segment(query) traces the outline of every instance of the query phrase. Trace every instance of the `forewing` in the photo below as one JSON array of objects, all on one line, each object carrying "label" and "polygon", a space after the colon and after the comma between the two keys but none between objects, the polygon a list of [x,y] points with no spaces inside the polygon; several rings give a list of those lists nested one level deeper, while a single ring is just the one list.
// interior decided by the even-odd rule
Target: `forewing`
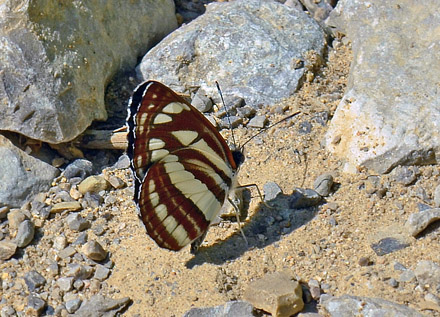
[{"label": "forewing", "polygon": [[127,120],[128,132],[128,146],[127,153],[131,160],[135,178],[135,200],[138,201],[141,184],[148,170],[152,165],[171,153],[187,147],[201,147],[213,153],[218,160],[228,163],[233,170],[237,168],[227,144],[212,124],[197,110],[166,86],[156,81],[148,81],[138,86],[135,90],[129,104],[129,112]]}]

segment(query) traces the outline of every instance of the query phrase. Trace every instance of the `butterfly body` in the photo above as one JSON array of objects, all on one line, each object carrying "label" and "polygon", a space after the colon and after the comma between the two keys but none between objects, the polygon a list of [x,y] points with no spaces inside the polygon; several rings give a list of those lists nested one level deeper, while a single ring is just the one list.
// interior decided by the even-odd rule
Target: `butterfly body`
[{"label": "butterfly body", "polygon": [[151,238],[161,247],[177,251],[206,234],[210,224],[216,217],[234,184],[238,167],[243,161],[243,156],[240,151],[231,151],[222,137],[212,124],[196,109],[166,86],[156,81],[149,81],[137,86],[129,103],[129,112],[127,120],[128,132],[128,146],[127,153],[130,158],[134,177],[134,199],[139,208],[141,218]]}]

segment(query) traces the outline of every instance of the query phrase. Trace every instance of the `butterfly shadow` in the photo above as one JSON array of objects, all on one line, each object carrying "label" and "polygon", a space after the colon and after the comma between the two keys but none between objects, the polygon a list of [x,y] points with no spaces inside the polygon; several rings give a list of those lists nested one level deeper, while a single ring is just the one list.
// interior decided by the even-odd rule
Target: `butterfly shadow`
[{"label": "butterfly shadow", "polygon": [[269,245],[277,243],[285,236],[312,220],[318,212],[319,206],[315,206],[306,208],[296,209],[290,207],[293,195],[279,195],[268,203],[272,208],[267,207],[264,203],[260,203],[257,207],[255,215],[249,219],[242,228],[247,240],[247,245],[239,231],[226,239],[209,246],[201,246],[195,256],[186,263],[186,267],[189,268],[206,263],[210,263],[220,265],[224,263],[238,258],[244,254],[247,250],[258,248],[263,248]]}]

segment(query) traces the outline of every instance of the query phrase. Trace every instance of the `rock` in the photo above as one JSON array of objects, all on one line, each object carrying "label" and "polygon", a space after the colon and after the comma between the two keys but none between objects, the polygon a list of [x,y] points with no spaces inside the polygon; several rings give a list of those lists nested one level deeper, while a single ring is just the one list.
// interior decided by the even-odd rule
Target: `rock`
[{"label": "rock", "polygon": [[[440,33],[431,32],[432,26],[440,23],[434,0],[423,4],[409,0],[397,2],[391,1],[375,2],[367,6],[364,1],[341,0],[330,14],[326,24],[338,32],[346,35],[352,43],[353,59],[345,95],[337,108],[326,135],[326,145],[329,151],[346,160],[345,171],[356,171],[356,167],[363,166],[379,174],[388,172],[397,165],[430,164],[437,162],[440,145],[439,129],[437,123],[440,116],[440,99],[433,97],[438,88],[432,78],[436,78],[440,70],[440,66],[437,62],[440,58],[440,50],[433,53],[426,48],[436,46],[440,39]],[[413,34],[429,34],[429,36],[415,38]],[[374,21],[378,22],[366,25],[365,21]],[[339,142],[332,141],[339,137]]]},{"label": "rock", "polygon": [[60,236],[55,237],[53,244],[53,247],[57,250],[59,251],[63,249],[67,246],[67,239],[64,235],[60,235]]},{"label": "rock", "polygon": [[0,208],[0,220],[3,219],[5,219],[6,218],[9,211],[9,207],[7,206],[3,206],[1,207]]},{"label": "rock", "polygon": [[67,224],[69,228],[70,229],[74,231],[80,232],[87,229],[91,227],[91,226],[90,222],[85,219],[78,213],[74,213],[69,215],[66,219]]},{"label": "rock", "polygon": [[24,280],[30,292],[34,292],[35,291],[46,283],[46,279],[39,273],[38,272],[33,270],[34,271],[27,272],[24,276]]},{"label": "rock", "polygon": [[118,169],[125,169],[129,167],[130,165],[130,161],[129,157],[125,154],[124,154],[120,156],[118,160],[113,166],[113,168]]},{"label": "rock", "polygon": [[320,195],[324,197],[326,197],[330,194],[332,186],[333,186],[333,176],[329,173],[319,175],[314,182],[314,188],[316,192]]},{"label": "rock", "polygon": [[[243,106],[242,104],[244,104],[244,100],[241,98],[237,101],[242,103],[235,106],[236,107],[237,115],[240,117],[244,118],[248,118],[256,114],[256,109],[246,105]],[[236,100],[235,102],[237,102]]]},{"label": "rock", "polygon": [[267,123],[267,119],[266,116],[255,116],[255,117],[251,119],[247,125],[248,127],[257,128],[264,128],[265,124]]},{"label": "rock", "polygon": [[88,235],[87,232],[82,232],[77,238],[73,243],[72,241],[72,245],[82,245],[86,243],[88,239]]},{"label": "rock", "polygon": [[209,98],[203,90],[204,89],[198,89],[197,93],[196,93],[192,99],[191,104],[197,109],[201,112],[208,112],[212,109],[213,105],[212,99]]},{"label": "rock", "polygon": [[33,222],[29,220],[24,220],[20,225],[16,236],[15,239],[17,246],[22,248],[26,246],[33,240],[35,232],[35,226]]},{"label": "rock", "polygon": [[322,197],[315,191],[311,189],[307,189],[295,188],[290,198],[289,203],[289,208],[296,209],[306,208],[315,206],[319,204],[322,200]]},{"label": "rock", "polygon": [[108,181],[113,188],[118,189],[124,188],[126,185],[126,184],[123,180],[116,176],[113,176],[109,177]]},{"label": "rock", "polygon": [[201,308],[193,308],[186,312],[183,316],[186,317],[239,317],[237,316],[244,317],[254,317],[252,305],[244,301],[232,301],[222,305],[213,307]]},{"label": "rock", "polygon": [[401,282],[411,282],[415,279],[415,275],[413,271],[411,270],[404,270],[400,276],[399,275],[398,281]]},{"label": "rock", "polygon": [[96,208],[100,206],[103,202],[104,201],[103,197],[99,194],[97,193],[93,193],[87,192],[84,196],[84,201],[85,201],[87,206],[92,208]]},{"label": "rock", "polygon": [[430,209],[426,210],[416,213],[411,214],[405,224],[406,227],[409,233],[410,234],[415,237],[428,227],[432,223],[440,219],[440,208],[436,208],[434,209]]},{"label": "rock", "polygon": [[107,115],[104,102],[104,95],[107,84],[116,73],[135,66],[138,56],[177,27],[173,1],[124,2],[112,1],[103,6],[99,0],[79,4],[71,2],[60,4],[56,1],[29,4],[26,0],[18,0],[3,6],[0,17],[2,24],[2,45],[0,49],[0,71],[2,75],[0,85],[0,104],[2,108],[0,123],[1,129],[19,133],[33,139],[55,144],[72,140],[81,133],[94,121],[107,120]]},{"label": "rock", "polygon": [[69,194],[74,200],[78,200],[82,197],[84,196],[79,192],[79,191],[76,186],[70,189]]},{"label": "rock", "polygon": [[76,281],[77,280],[83,280],[88,279],[92,276],[93,272],[93,268],[91,266],[85,265],[80,265],[76,263],[71,263],[73,264],[68,264],[68,270],[65,275],[67,276],[74,277]]},{"label": "rock", "polygon": [[373,243],[371,246],[373,250],[377,255],[381,256],[400,250],[409,246],[410,244],[405,241],[400,240],[394,237],[389,237],[382,239],[377,243]]},{"label": "rock", "polygon": [[439,185],[435,188],[434,192],[433,197],[434,195],[433,199],[435,204],[435,207],[440,207],[440,185]]},{"label": "rock", "polygon": [[75,248],[68,246],[59,252],[58,255],[61,259],[65,259],[70,257],[74,255],[76,252]]},{"label": "rock", "polygon": [[42,299],[34,295],[29,295],[27,299],[28,301],[26,312],[26,316],[40,316],[43,312],[44,309],[46,305],[46,302]]},{"label": "rock", "polygon": [[361,266],[368,266],[373,264],[373,263],[368,256],[364,256],[362,257],[358,260],[358,264]]},{"label": "rock", "polygon": [[101,176],[90,176],[85,179],[79,184],[78,189],[83,195],[87,193],[99,193],[100,191],[104,191],[108,189],[109,183]]},{"label": "rock", "polygon": [[388,281],[388,283],[391,287],[396,288],[400,285],[399,284],[397,280],[393,278],[390,278]]},{"label": "rock", "polygon": [[14,242],[5,240],[1,240],[0,243],[0,260],[7,260],[11,258],[15,253],[17,248],[17,244]]},{"label": "rock", "polygon": [[268,202],[269,201],[276,199],[278,195],[283,194],[282,190],[277,183],[273,182],[268,182],[263,185],[264,201]]},{"label": "rock", "polygon": [[321,294],[321,288],[319,283],[317,280],[311,279],[308,283],[309,288],[311,296],[314,300],[318,300],[320,298]]},{"label": "rock", "polygon": [[4,306],[0,311],[0,316],[3,317],[10,317],[17,316],[15,309],[11,306]]},{"label": "rock", "polygon": [[281,272],[274,272],[276,273],[267,274],[262,278],[252,282],[247,286],[243,295],[244,299],[249,302],[255,307],[270,313],[274,316],[282,317],[283,316],[290,316],[299,312],[303,309],[304,305],[302,298],[302,289],[300,284],[292,279],[287,273]]},{"label": "rock", "polygon": [[61,290],[64,292],[67,292],[71,290],[73,285],[73,277],[60,277],[56,282],[56,283],[60,289]]},{"label": "rock", "polygon": [[71,163],[67,166],[63,173],[63,177],[64,176],[69,180],[75,177],[81,177],[79,178],[84,179],[88,176],[92,174],[93,170],[93,166],[92,162],[89,161],[84,159],[77,159]]},{"label": "rock", "polygon": [[301,134],[307,134],[311,133],[312,129],[312,124],[308,121],[304,121],[299,124],[298,133]]},{"label": "rock", "polygon": [[424,287],[428,286],[427,287],[435,292],[440,285],[440,265],[434,262],[430,261],[423,260],[419,261],[415,269],[414,268],[414,273],[417,279],[418,283]]},{"label": "rock", "polygon": [[66,158],[60,157],[56,157],[51,161],[51,165],[54,167],[59,168],[67,162],[65,159]]},{"label": "rock", "polygon": [[301,0],[301,2],[305,7],[312,17],[319,22],[324,22],[324,20],[328,17],[330,13],[333,9],[331,0],[318,1],[308,0]]},{"label": "rock", "polygon": [[423,306],[427,309],[436,310],[434,311],[440,312],[440,298],[431,293],[429,293],[425,295],[424,299],[426,304]]},{"label": "rock", "polygon": [[106,268],[105,266],[101,265],[98,264],[95,268],[95,271],[94,278],[100,281],[104,281],[108,277],[110,273],[110,269]]},{"label": "rock", "polygon": [[92,240],[92,241],[87,242],[82,248],[82,253],[85,255],[89,258],[95,261],[101,261],[105,259],[107,255],[107,253],[103,248],[98,242]]},{"label": "rock", "polygon": [[78,310],[82,303],[82,300],[78,298],[76,299],[74,299],[66,301],[65,306],[68,313],[72,314],[76,312]]},{"label": "rock", "polygon": [[398,167],[394,168],[390,174],[390,179],[398,183],[408,186],[416,182],[418,176],[416,171],[414,168],[406,166],[396,166]]},{"label": "rock", "polygon": [[[215,80],[220,83],[225,100],[230,97],[243,97],[248,105],[255,107],[260,103],[271,104],[294,93],[307,72],[322,62],[322,55],[326,46],[325,34],[318,24],[305,13],[288,7],[274,1],[264,1],[250,0],[208,4],[206,11],[202,16],[177,30],[148,52],[144,57],[138,69],[138,76],[144,80],[154,78],[165,83],[178,92],[193,91],[195,87],[199,87],[218,104],[221,104],[216,87]],[[296,68],[296,61],[302,66]],[[185,82],[180,81],[184,78]]]},{"label": "rock", "polygon": [[117,316],[120,312],[124,311],[131,302],[130,298],[126,297],[121,299],[113,299],[107,298],[101,295],[93,295],[90,299],[83,302],[81,306],[76,312],[76,316],[86,317],[103,316]]},{"label": "rock", "polygon": [[11,209],[7,216],[9,224],[10,229],[14,230],[18,229],[19,226],[26,218],[25,214],[19,209]]},{"label": "rock", "polygon": [[221,129],[231,129],[239,127],[243,122],[243,118],[236,116],[228,116],[230,117],[225,117],[220,120],[219,125]]},{"label": "rock", "polygon": [[50,263],[46,269],[46,270],[51,277],[53,277],[59,274],[60,269],[58,264],[57,262],[54,262]]},{"label": "rock", "polygon": [[339,297],[323,296],[321,298],[320,304],[330,316],[344,317],[361,316],[367,317],[382,316],[395,316],[418,317],[424,316],[412,309],[404,305],[398,304],[378,298],[359,297],[357,296],[344,295]]},{"label": "rock", "polygon": [[[6,138],[2,135],[0,135],[0,166],[0,197],[0,205],[6,205],[10,207],[20,207],[27,201],[31,200],[32,196],[38,193],[49,189],[52,181],[58,174],[59,170],[29,155],[25,152],[17,148]],[[4,114],[0,117],[0,121],[5,118]],[[0,88],[0,100],[3,91]],[[6,130],[6,126],[2,126],[2,130]],[[0,52],[0,61],[3,55]]]}]

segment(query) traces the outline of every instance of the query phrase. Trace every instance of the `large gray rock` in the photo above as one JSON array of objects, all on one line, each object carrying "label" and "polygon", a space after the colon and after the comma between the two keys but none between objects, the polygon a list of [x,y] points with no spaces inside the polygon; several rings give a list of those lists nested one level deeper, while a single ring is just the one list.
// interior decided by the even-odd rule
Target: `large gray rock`
[{"label": "large gray rock", "polygon": [[325,310],[328,316],[337,317],[348,317],[355,316],[374,317],[378,316],[385,317],[403,316],[412,317],[422,317],[423,315],[412,309],[406,306],[378,298],[373,298],[345,295],[338,297],[333,297],[328,295],[326,296],[321,296],[320,304]]},{"label": "large gray rock", "polygon": [[322,55],[326,47],[325,34],[316,22],[302,11],[271,1],[248,0],[220,3],[212,3],[207,6],[206,13],[171,34],[145,55],[138,69],[138,75],[142,80],[153,79],[162,81],[173,89],[182,92],[194,92],[200,88],[216,100],[218,95],[214,81],[220,82],[224,97],[241,97],[249,104],[255,106],[260,103],[271,104],[294,93],[297,89],[306,72],[320,65]]},{"label": "large gray rock", "polygon": [[347,160],[346,171],[356,171],[356,167],[365,166],[379,173],[384,173],[399,165],[435,163],[440,153],[440,100],[439,96],[440,52],[440,33],[432,31],[434,25],[440,25],[440,17],[435,0],[421,2],[409,0],[394,0],[388,1],[374,0],[367,2],[360,0],[341,0],[331,13],[328,23],[340,32],[345,33],[352,42],[353,52],[353,61],[346,93],[335,114],[326,137],[327,146],[330,151]]},{"label": "large gray rock", "polygon": [[107,115],[104,103],[104,94],[106,85],[116,72],[135,66],[137,57],[163,37],[177,27],[173,0],[156,1],[152,0],[132,1],[64,1],[44,0],[40,1],[18,0],[5,0],[0,6],[0,125],[2,130],[14,131],[32,138],[52,143],[66,142],[74,138],[87,128],[93,120],[105,120]]},{"label": "large gray rock", "polygon": [[20,207],[25,201],[29,199],[35,194],[49,189],[52,181],[59,173],[59,170],[29,155],[17,148],[4,136],[0,135],[0,205],[7,205],[11,207]]}]

